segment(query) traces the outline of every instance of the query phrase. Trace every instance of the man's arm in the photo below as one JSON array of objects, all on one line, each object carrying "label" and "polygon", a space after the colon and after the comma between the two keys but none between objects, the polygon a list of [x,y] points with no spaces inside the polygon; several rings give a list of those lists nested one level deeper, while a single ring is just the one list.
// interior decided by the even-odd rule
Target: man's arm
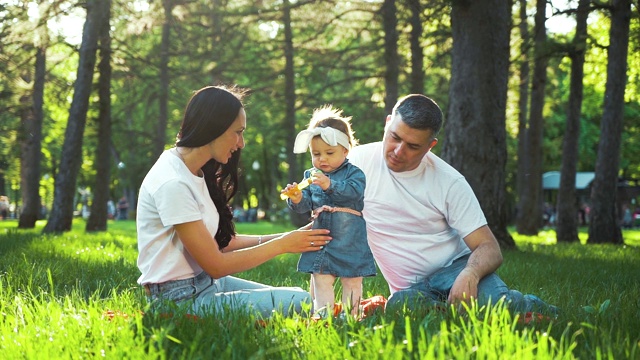
[{"label": "man's arm", "polygon": [[487,225],[485,225],[472,232],[463,239],[472,252],[466,266],[457,277],[450,291],[448,299],[448,303],[458,303],[461,301],[467,301],[471,298],[477,298],[477,289],[479,281],[487,275],[497,270],[502,263],[503,259],[499,245],[495,237]]}]

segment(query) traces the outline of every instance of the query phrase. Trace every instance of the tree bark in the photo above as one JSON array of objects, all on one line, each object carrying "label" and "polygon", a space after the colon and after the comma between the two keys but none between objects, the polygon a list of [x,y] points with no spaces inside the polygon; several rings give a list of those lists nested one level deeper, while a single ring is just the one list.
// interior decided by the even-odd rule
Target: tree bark
[{"label": "tree bark", "polygon": [[88,0],[87,5],[87,17],[83,29],[83,34],[80,49],[79,63],[72,102],[70,108],[61,157],[60,166],[55,180],[53,206],[47,223],[42,232],[51,233],[62,232],[70,230],[72,224],[74,199],[78,174],[82,159],[82,151],[83,135],[86,124],[86,119],[96,58],[97,45],[100,21],[100,14],[96,10],[97,0]]},{"label": "tree bark", "polygon": [[385,110],[387,114],[391,114],[393,108],[398,98],[399,91],[398,86],[399,63],[398,46],[397,16],[395,0],[384,0],[381,8],[381,12],[383,20],[384,42],[384,48],[385,70],[384,78],[385,82]]},{"label": "tree bark", "polygon": [[223,17],[224,5],[221,0],[212,0],[211,3],[212,6],[211,17],[212,26],[211,31],[211,42],[212,48],[211,59],[216,65],[212,67],[211,72],[210,70],[212,84],[218,84],[225,83],[224,72],[225,67],[220,65],[223,63],[220,50],[223,46],[223,40],[224,36],[223,29]]},{"label": "tree bark", "polygon": [[557,211],[556,224],[556,232],[557,242],[579,242],[578,231],[578,210],[579,206],[577,198],[576,183],[576,177],[579,149],[580,125],[581,109],[583,97],[583,84],[587,31],[587,19],[589,12],[590,0],[580,0],[576,20],[576,31],[570,55],[572,62],[570,80],[570,94],[563,143],[561,175],[556,207]]},{"label": "tree bark", "polygon": [[[520,12],[519,10],[520,21],[519,28],[522,40],[520,48],[521,53],[520,55],[519,72],[520,76],[518,108],[519,109],[518,120],[518,126],[517,171],[517,189],[519,200],[527,190],[526,185],[526,172],[529,166],[528,147],[527,143],[528,135],[528,114],[529,96],[530,74],[529,58],[530,50],[530,40],[529,25],[527,19],[527,0],[520,0]],[[516,214],[519,214],[521,210],[518,205]]]},{"label": "tree bark", "polygon": [[39,29],[41,40],[36,46],[35,67],[35,74],[33,86],[32,100],[23,113],[23,123],[24,135],[21,145],[21,165],[20,172],[22,196],[22,209],[19,220],[18,228],[34,228],[41,211],[41,200],[39,195],[41,171],[41,161],[44,91],[46,68],[46,51],[48,36],[46,25]]},{"label": "tree bark", "polygon": [[614,0],[611,12],[610,44],[608,50],[607,78],[605,89],[603,116],[601,123],[601,140],[599,144],[595,172],[595,178],[592,185],[590,221],[588,243],[606,243],[623,244],[616,202],[624,105],[624,94],[626,86],[626,78],[631,10],[631,0]]},{"label": "tree bark", "polygon": [[[289,0],[283,0],[283,7],[284,42],[285,64],[285,68],[284,72],[285,82],[285,112],[284,127],[286,135],[286,152],[289,166],[288,173],[289,182],[299,181],[301,174],[297,159],[297,155],[293,153],[293,146],[296,136],[296,124],[295,105],[296,101],[295,86],[294,56],[293,37],[291,22],[291,6]],[[294,225],[298,227],[308,223],[308,215],[299,214],[295,211],[289,210],[291,221]]]},{"label": "tree bark", "polygon": [[103,15],[99,40],[99,45],[101,58],[98,65],[98,69],[100,76],[98,85],[99,101],[98,130],[98,142],[96,152],[96,175],[91,212],[86,225],[85,231],[106,231],[108,218],[107,203],[110,199],[110,179],[111,159],[110,148],[112,132],[111,125],[111,64],[110,12],[111,10],[111,0],[100,0],[101,12]]},{"label": "tree bark", "polygon": [[154,156],[153,163],[158,158],[165,149],[168,119],[168,95],[170,83],[169,67],[170,51],[170,41],[173,4],[173,0],[162,0],[165,18],[162,28],[161,46],[160,57],[160,84],[158,98],[159,111],[154,144]]},{"label": "tree bark", "polygon": [[447,134],[442,154],[443,158],[464,175],[478,197],[490,227],[502,248],[515,248],[515,242],[507,230],[507,206],[505,182],[505,168],[507,156],[506,141],[506,107],[509,65],[509,47],[511,20],[509,2],[496,0],[482,2],[468,1],[454,1],[452,8],[452,31],[453,37],[452,64],[447,125]]},{"label": "tree bark", "polygon": [[411,93],[423,94],[424,90],[425,75],[423,70],[424,64],[424,55],[421,43],[423,28],[421,19],[422,7],[419,0],[408,0],[409,6],[411,12],[410,17],[411,30],[410,37],[411,59],[411,76],[410,85],[411,83]]},{"label": "tree bark", "polygon": [[534,70],[532,82],[530,111],[526,145],[527,149],[525,154],[528,158],[525,162],[527,169],[525,173],[525,189],[520,195],[519,208],[516,227],[519,233],[527,235],[537,235],[542,223],[542,155],[543,127],[544,123],[543,114],[547,76],[548,57],[546,49],[546,30],[545,25],[547,0],[537,0],[536,9],[534,35],[535,47],[534,54]]}]

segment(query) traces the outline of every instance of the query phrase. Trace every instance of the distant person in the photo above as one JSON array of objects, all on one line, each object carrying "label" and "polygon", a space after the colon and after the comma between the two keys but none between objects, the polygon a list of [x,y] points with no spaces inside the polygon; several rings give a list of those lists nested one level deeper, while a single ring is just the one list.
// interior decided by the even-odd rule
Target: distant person
[{"label": "distant person", "polygon": [[128,212],[129,204],[127,200],[126,196],[122,196],[118,202],[117,206],[118,212],[118,219],[121,220],[127,220],[128,218]]},{"label": "distant person", "polygon": [[107,215],[108,219],[114,219],[116,214],[116,209],[113,199],[112,201],[111,199],[107,201]]},{"label": "distant person", "polygon": [[622,224],[623,228],[632,228],[634,220],[633,215],[629,206],[626,205],[624,206]]},{"label": "distant person", "polygon": [[91,212],[90,208],[88,204],[83,204],[81,207],[81,217],[85,220],[87,220],[89,217]]},{"label": "distant person", "polygon": [[293,210],[302,214],[313,211],[314,219],[313,228],[330,230],[334,240],[318,252],[302,254],[298,264],[298,271],[312,274],[311,283],[315,312],[325,308],[324,314],[333,314],[334,298],[334,280],[339,277],[342,285],[342,299],[343,309],[351,309],[351,315],[357,315],[363,291],[362,287],[363,277],[376,276],[376,268],[373,257],[367,241],[366,224],[362,215],[364,192],[366,181],[364,173],[346,158],[352,146],[357,142],[353,135],[350,123],[351,118],[342,116],[343,111],[327,106],[315,110],[307,129],[299,133],[295,141],[294,153],[303,153],[310,149],[313,168],[304,171],[304,179],[314,179],[309,186],[299,190],[297,183],[289,184],[282,191],[288,194],[287,204]]},{"label": "distant person", "polygon": [[39,215],[39,220],[46,219],[48,214],[48,210],[44,202],[41,202],[40,210]]},{"label": "distant person", "polygon": [[245,212],[243,208],[239,206],[237,206],[233,211],[233,218],[235,222],[245,222],[246,220],[246,216]]},{"label": "distant person", "polygon": [[281,254],[317,251],[331,240],[327,230],[310,230],[300,229],[282,234],[260,235],[237,235],[229,203],[238,189],[238,167],[241,151],[245,146],[243,135],[247,125],[246,114],[241,100],[242,92],[221,87],[209,86],[196,91],[187,104],[175,147],[164,151],[145,177],[140,189],[137,208],[138,264],[141,274],[138,281],[144,288],[154,310],[166,303],[182,307],[191,314],[202,315],[234,309],[253,312],[264,317],[271,316],[274,311],[282,311],[286,314],[301,311],[303,303],[310,303],[310,294],[299,287],[274,287],[230,276],[236,273],[251,269]]},{"label": "distant person", "polygon": [[10,210],[10,206],[9,199],[6,195],[1,195],[0,198],[0,219],[3,220],[8,218],[9,216]]},{"label": "distant person", "polygon": [[581,225],[588,225],[590,221],[590,207],[588,204],[584,204],[580,207],[579,211],[579,215],[581,219]]},{"label": "distant person", "polygon": [[383,141],[354,147],[349,154],[350,161],[365,173],[367,180],[363,214],[367,223],[368,241],[381,271],[389,285],[391,294],[386,309],[414,308],[421,305],[437,305],[456,304],[474,299],[481,305],[504,298],[511,309],[518,312],[541,312],[553,316],[557,309],[533,295],[524,295],[518,291],[509,289],[495,272],[501,264],[503,259],[498,242],[491,231],[478,201],[471,187],[459,172],[430,151],[438,142],[436,137],[442,125],[443,115],[438,105],[425,95],[413,94],[399,100],[386,120]]},{"label": "distant person", "polygon": [[253,223],[257,222],[257,216],[258,212],[257,208],[254,208],[252,207],[248,209],[245,215],[246,221],[249,222]]}]

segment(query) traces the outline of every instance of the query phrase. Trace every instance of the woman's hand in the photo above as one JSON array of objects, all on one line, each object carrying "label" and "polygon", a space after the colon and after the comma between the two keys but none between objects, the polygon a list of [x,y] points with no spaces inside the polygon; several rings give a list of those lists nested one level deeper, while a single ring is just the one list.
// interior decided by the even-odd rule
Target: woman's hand
[{"label": "woman's hand", "polygon": [[299,228],[298,230],[307,230],[311,229],[313,225],[313,221],[312,221],[307,224]]},{"label": "woman's hand", "polygon": [[[253,268],[283,253],[299,253],[319,250],[333,239],[328,235],[330,231],[325,229],[307,230],[295,230],[281,235],[259,246],[254,246],[257,242],[256,236],[241,236],[241,239],[236,238],[231,242],[240,247],[253,238],[253,246],[222,253],[219,249],[218,245],[207,229],[202,220],[174,225],[179,237],[187,250],[201,267],[212,277],[217,278],[233,274]],[[274,235],[266,235],[270,237]]]},{"label": "woman's hand", "polygon": [[289,253],[299,253],[320,250],[333,239],[329,236],[329,230],[325,229],[304,230],[308,225],[300,229],[284,234],[282,237],[272,240],[282,246],[282,251]]}]

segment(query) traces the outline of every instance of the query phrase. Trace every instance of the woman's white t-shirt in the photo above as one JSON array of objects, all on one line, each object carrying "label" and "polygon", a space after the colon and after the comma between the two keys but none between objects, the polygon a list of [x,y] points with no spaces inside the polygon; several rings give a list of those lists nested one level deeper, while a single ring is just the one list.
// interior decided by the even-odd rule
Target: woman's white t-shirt
[{"label": "woman's white t-shirt", "polygon": [[213,237],[217,231],[219,223],[219,214],[209,194],[204,178],[193,175],[173,150],[165,150],[145,177],[140,189],[136,215],[139,253],[137,264],[142,274],[138,280],[138,284],[159,283],[193,277],[201,273],[202,269],[189,253],[175,231],[174,225],[201,220]]},{"label": "woman's white t-shirt", "polygon": [[393,172],[387,168],[384,158],[382,141],[354,147],[349,154],[350,161],[365,172],[367,183],[365,194],[363,215],[367,223],[367,231],[369,244],[382,273],[389,285],[391,293],[407,288],[421,281],[438,270],[449,265],[456,259],[471,252],[462,238],[487,223],[479,203],[470,186],[460,173],[433,153],[428,152],[416,169],[404,172]]}]

